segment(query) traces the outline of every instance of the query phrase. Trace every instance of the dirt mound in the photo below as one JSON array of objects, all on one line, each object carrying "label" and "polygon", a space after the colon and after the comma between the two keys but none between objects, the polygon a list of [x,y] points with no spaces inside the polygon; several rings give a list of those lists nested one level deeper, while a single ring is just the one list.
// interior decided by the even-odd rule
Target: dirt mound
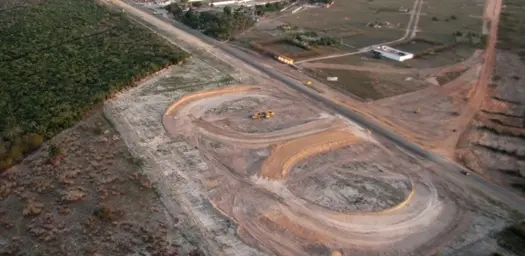
[{"label": "dirt mound", "polygon": [[354,144],[357,140],[356,136],[347,131],[337,130],[331,130],[304,137],[281,144],[274,147],[270,156],[265,162],[261,168],[260,175],[265,178],[274,179],[281,179],[286,177],[289,171],[294,165],[300,161],[317,154],[330,151],[339,148]]}]

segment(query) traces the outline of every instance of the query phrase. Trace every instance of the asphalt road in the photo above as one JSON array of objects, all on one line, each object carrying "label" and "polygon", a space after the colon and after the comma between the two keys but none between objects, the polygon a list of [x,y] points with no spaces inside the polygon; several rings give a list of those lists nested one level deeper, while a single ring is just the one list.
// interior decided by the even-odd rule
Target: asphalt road
[{"label": "asphalt road", "polygon": [[[348,108],[338,104],[305,86],[300,82],[294,80],[274,69],[265,65],[255,57],[235,48],[204,35],[178,22],[156,14],[156,17],[193,36],[206,43],[222,50],[226,53],[242,61],[272,78],[273,78],[323,104],[343,116],[349,119],[363,127],[370,130],[376,137],[381,137],[392,142],[397,146],[404,149],[410,153],[435,163],[442,168],[445,175],[462,182],[481,191],[496,200],[501,202],[518,211],[525,214],[525,200],[517,195],[484,179],[480,176],[473,173],[467,176],[460,173],[467,170],[463,167],[417,145],[397,134],[380,124],[372,120],[366,118],[360,114]],[[153,14],[153,11],[140,5],[127,1],[123,1],[147,13]]]}]

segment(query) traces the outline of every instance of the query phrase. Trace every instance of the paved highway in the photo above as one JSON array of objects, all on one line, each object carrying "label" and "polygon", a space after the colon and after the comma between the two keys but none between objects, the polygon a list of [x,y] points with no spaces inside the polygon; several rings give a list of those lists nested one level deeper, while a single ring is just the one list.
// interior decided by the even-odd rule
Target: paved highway
[{"label": "paved highway", "polygon": [[[206,36],[199,32],[187,27],[180,23],[162,16],[155,16],[159,19],[171,24],[182,32],[197,38],[205,43],[220,49],[226,53],[238,59],[273,78],[323,104],[341,115],[366,128],[373,132],[375,136],[378,136],[389,140],[399,147],[404,149],[410,153],[433,162],[442,168],[444,174],[451,178],[464,183],[483,192],[493,198],[524,214],[525,214],[525,200],[517,195],[498,186],[473,173],[467,176],[460,173],[467,170],[463,167],[419,146],[401,136],[396,134],[375,121],[366,118],[360,114],[323,96],[315,91],[303,85],[302,83],[292,79],[276,70],[263,64],[259,59],[240,50]],[[153,11],[140,5],[130,2],[124,1],[136,8],[151,14]]]}]

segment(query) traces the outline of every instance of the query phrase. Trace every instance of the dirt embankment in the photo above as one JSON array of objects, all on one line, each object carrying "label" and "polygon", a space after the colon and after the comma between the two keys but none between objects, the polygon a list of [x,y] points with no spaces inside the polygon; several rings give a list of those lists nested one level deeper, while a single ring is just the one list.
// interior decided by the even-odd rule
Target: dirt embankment
[{"label": "dirt embankment", "polygon": [[509,187],[517,193],[525,195],[525,90],[521,76],[525,71],[525,66],[518,56],[508,52],[497,52],[496,67],[494,72],[492,88],[482,107],[481,111],[471,123],[470,128],[458,145],[457,158],[468,167],[499,184]]},{"label": "dirt embankment", "polygon": [[352,133],[345,131],[330,130],[297,139],[275,146],[269,158],[264,163],[260,173],[262,177],[272,179],[278,179],[285,178],[292,167],[297,163],[311,156],[324,152],[326,152],[355,143],[357,139]]}]

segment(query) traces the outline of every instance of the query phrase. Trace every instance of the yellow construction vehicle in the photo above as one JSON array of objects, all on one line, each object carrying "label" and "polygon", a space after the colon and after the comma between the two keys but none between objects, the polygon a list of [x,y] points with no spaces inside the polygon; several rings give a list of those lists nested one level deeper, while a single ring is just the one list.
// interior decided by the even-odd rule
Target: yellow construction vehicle
[{"label": "yellow construction vehicle", "polygon": [[261,114],[260,113],[256,113],[252,115],[251,118],[255,120],[258,119],[262,118],[261,117]]},{"label": "yellow construction vehicle", "polygon": [[256,113],[251,116],[252,119],[255,120],[259,119],[264,118],[268,119],[274,115],[274,112],[270,111],[266,111],[268,112],[260,112]]},{"label": "yellow construction vehicle", "polygon": [[305,82],[306,87],[307,86],[311,86],[312,85],[312,81],[309,80]]},{"label": "yellow construction vehicle", "polygon": [[264,116],[267,120],[268,119],[274,115],[274,112],[270,111],[266,112],[265,111]]}]

